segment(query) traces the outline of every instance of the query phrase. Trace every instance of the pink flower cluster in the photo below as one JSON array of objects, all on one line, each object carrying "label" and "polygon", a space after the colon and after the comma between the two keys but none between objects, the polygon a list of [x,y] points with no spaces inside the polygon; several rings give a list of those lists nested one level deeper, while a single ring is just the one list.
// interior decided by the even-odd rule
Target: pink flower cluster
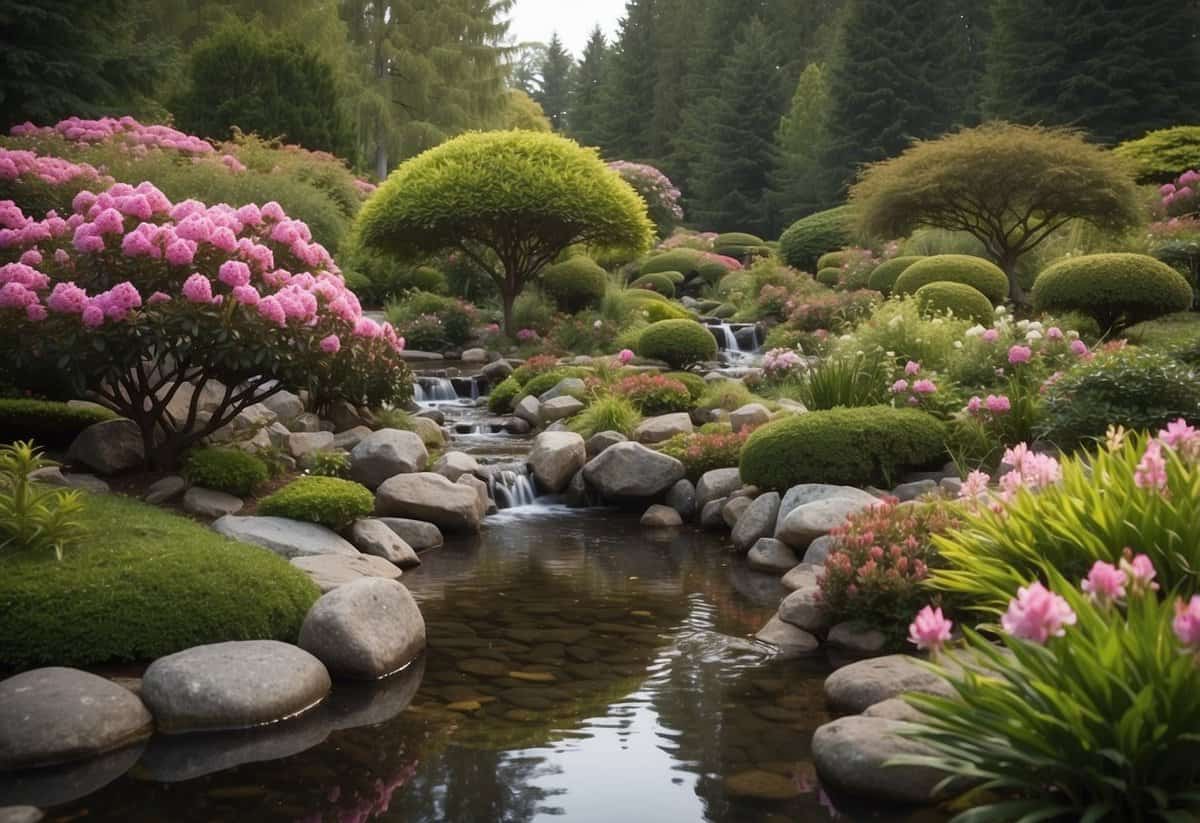
[{"label": "pink flower cluster", "polygon": [[74,163],[62,158],[40,155],[33,151],[16,150],[0,147],[0,180],[15,180],[19,178],[29,176],[51,185],[61,185],[69,182],[100,181],[104,179],[98,170],[86,163]]},{"label": "pink flower cluster", "polygon": [[763,367],[768,377],[775,378],[785,377],[804,365],[804,361],[800,354],[789,348],[775,348],[766,352],[763,359]]},{"label": "pink flower cluster", "polygon": [[1095,602],[1102,606],[1120,603],[1125,598],[1127,591],[1137,594],[1157,591],[1159,587],[1155,581],[1156,571],[1150,558],[1144,554],[1134,555],[1130,549],[1126,548],[1123,557],[1117,566],[1100,560],[1094,563],[1088,575],[1081,583],[1081,588]]},{"label": "pink flower cluster", "polygon": [[[936,393],[938,389],[936,384],[930,376],[923,376],[921,364],[911,360],[906,363],[904,371],[905,376],[893,382],[890,388],[890,392],[895,395],[897,400],[902,400],[911,406],[919,406],[924,399]],[[910,382],[909,377],[916,378]]]},{"label": "pink flower cluster", "polygon": [[1002,462],[1012,469],[1002,476],[999,482],[1002,496],[1005,500],[1010,499],[1022,489],[1034,490],[1058,483],[1062,477],[1061,464],[1052,456],[1031,451],[1025,443],[1020,443],[1004,452]]},{"label": "pink flower cluster", "polygon": [[518,342],[532,342],[538,340],[539,336],[536,330],[528,328],[522,328],[516,332],[516,338]]},{"label": "pink flower cluster", "polygon": [[949,641],[954,623],[945,617],[940,607],[925,606],[916,616],[909,629],[909,640],[920,649],[936,653]]},{"label": "pink flower cluster", "polygon": [[1001,618],[1001,625],[1005,632],[1015,637],[1041,645],[1051,637],[1064,636],[1066,627],[1077,623],[1077,617],[1065,598],[1052,592],[1039,582],[1034,582],[1028,586],[1020,588],[1016,597],[1010,603],[1006,612]]},{"label": "pink flower cluster", "polygon": [[1134,474],[1134,483],[1140,488],[1152,490],[1165,495],[1168,491],[1168,453],[1172,453],[1189,462],[1200,462],[1200,431],[1190,425],[1183,418],[1179,418],[1160,431],[1157,436],[1148,443]]},{"label": "pink flower cluster", "polygon": [[662,171],[653,166],[625,161],[608,162],[608,168],[617,173],[645,199],[652,210],[657,208],[667,213],[676,221],[683,220],[683,211],[679,203],[681,192]]},{"label": "pink flower cluster", "polygon": [[972,416],[979,416],[985,413],[993,417],[1001,416],[1011,411],[1011,402],[1007,396],[989,394],[985,399],[978,396],[971,396],[964,410]]},{"label": "pink flower cluster", "polygon": [[213,146],[201,138],[184,133],[165,125],[144,125],[131,117],[126,116],[119,118],[106,117],[97,119],[70,117],[52,126],[39,127],[29,122],[12,127],[10,133],[15,136],[58,136],[72,142],[85,143],[99,143],[119,140],[132,147],[169,149],[191,155],[201,155],[215,153]]},{"label": "pink flower cluster", "polygon": [[1193,205],[1198,183],[1200,183],[1200,173],[1194,170],[1187,170],[1176,181],[1162,185],[1159,190],[1162,206],[1169,209],[1173,206],[1180,206],[1189,207]]}]

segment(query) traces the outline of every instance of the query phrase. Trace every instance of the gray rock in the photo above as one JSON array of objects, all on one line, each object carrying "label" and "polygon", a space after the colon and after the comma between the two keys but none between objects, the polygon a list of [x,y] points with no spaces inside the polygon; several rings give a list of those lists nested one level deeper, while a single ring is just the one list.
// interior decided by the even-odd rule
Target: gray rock
[{"label": "gray rock", "polygon": [[464,474],[476,474],[480,468],[479,464],[475,458],[461,451],[448,451],[441,456],[434,465],[432,470],[452,481],[456,481]]},{"label": "gray rock", "polygon": [[938,488],[938,482],[931,479],[923,479],[915,481],[901,484],[891,490],[891,495],[897,498],[900,502],[915,500],[933,492]]},{"label": "gray rock", "polygon": [[880,802],[914,804],[932,802],[934,789],[947,776],[942,772],[923,766],[887,766],[888,761],[900,755],[932,755],[934,751],[919,743],[898,735],[906,723],[881,717],[850,716],[841,718],[817,728],[812,741],[813,758],[822,782],[851,796]]},{"label": "gray rock", "polygon": [[793,591],[805,588],[814,588],[819,586],[818,580],[824,574],[824,567],[803,562],[789,570],[779,581],[787,588]]},{"label": "gray rock", "polygon": [[791,488],[783,497],[776,525],[777,532],[790,512],[800,505],[826,499],[843,498],[861,501],[865,505],[871,505],[880,501],[874,496],[855,487],[825,484],[801,484]]},{"label": "gray rock", "polygon": [[419,472],[411,474],[399,474],[385,481],[377,490],[375,513],[383,517],[396,516],[431,522],[440,528],[455,531],[479,531],[481,516],[478,507],[478,497],[474,489],[454,483],[441,475],[430,472]]},{"label": "gray rock", "polygon": [[689,413],[681,412],[646,418],[635,428],[634,439],[641,443],[648,444],[654,444],[663,442],[679,434],[693,433],[694,429]]},{"label": "gray rock", "polygon": [[304,556],[338,554],[356,556],[360,553],[348,542],[332,531],[322,526],[279,517],[266,517],[258,516],[242,517],[227,514],[211,524],[215,531],[233,539],[263,547],[288,558]]},{"label": "gray rock", "polygon": [[235,514],[243,508],[244,504],[240,498],[223,492],[193,486],[184,493],[182,504],[183,510],[201,517],[214,518]]},{"label": "gray rock", "polygon": [[403,569],[413,568],[420,565],[420,560],[412,547],[385,523],[377,519],[365,518],[355,521],[350,528],[348,536],[351,543],[362,553],[384,559]]},{"label": "gray rock", "polygon": [[[561,380],[554,386],[539,396],[538,400],[544,405],[553,400],[565,397],[581,397],[586,395],[586,385],[581,378],[569,377]],[[545,417],[545,411],[543,407],[543,417]]]},{"label": "gray rock", "polygon": [[676,482],[668,492],[665,500],[666,504],[677,511],[684,521],[692,519],[695,514],[695,488],[689,479],[684,478]]},{"label": "gray rock", "polygon": [[544,432],[535,438],[528,459],[534,476],[539,486],[552,494],[560,493],[569,483],[571,479],[587,462],[585,442],[579,434],[568,432]]},{"label": "gray rock", "polygon": [[[439,424],[430,418],[417,415],[412,418],[413,431],[427,447],[439,447],[445,444],[445,435]],[[428,459],[421,464],[423,471]]]},{"label": "gray rock", "polygon": [[504,425],[504,429],[507,433],[517,435],[527,434],[532,430],[533,426],[529,421],[516,417],[510,417],[505,420]]},{"label": "gray rock", "polygon": [[910,705],[903,698],[891,698],[868,707],[862,714],[867,717],[875,717],[907,722],[919,722],[925,719],[925,715]]},{"label": "gray rock", "polygon": [[334,426],[335,434],[352,429],[368,425],[370,421],[365,418],[362,412],[347,401],[341,400],[334,403],[329,411],[329,417]]},{"label": "gray rock", "polygon": [[728,498],[722,497],[717,499],[709,501],[703,508],[700,515],[700,524],[703,529],[715,529],[727,527],[722,513],[725,505],[728,501]]},{"label": "gray rock", "polygon": [[726,501],[721,511],[723,521],[728,528],[734,528],[739,520],[745,512],[749,509],[753,502],[749,497],[730,497]]},{"label": "gray rock", "polygon": [[782,621],[776,616],[772,616],[766,625],[755,635],[756,639],[770,644],[777,647],[782,655],[790,657],[799,656],[810,654],[819,648],[819,641],[814,635],[797,627]]},{"label": "gray rock", "polygon": [[299,645],[319,659],[334,676],[361,679],[375,679],[395,672],[408,664],[424,649],[426,642],[425,623],[416,602],[407,589],[399,582],[372,578],[351,582],[321,597],[308,612],[301,628]]},{"label": "gray rock", "polygon": [[531,426],[538,426],[541,420],[540,412],[541,402],[536,398],[531,395],[523,398],[517,403],[514,409],[514,416],[526,422]]},{"label": "gray rock", "polygon": [[487,364],[482,367],[480,373],[489,383],[495,385],[507,378],[514,370],[512,366],[507,360],[502,359]]},{"label": "gray rock", "polygon": [[305,712],[319,704],[329,693],[332,684],[325,666],[311,654],[291,644],[268,640],[226,642],[198,646],[155,660],[143,676],[143,698],[153,714],[159,730],[166,733],[245,728],[273,722]]},{"label": "gray rock", "polygon": [[759,403],[749,403],[730,413],[730,423],[734,432],[738,432],[747,427],[761,425],[771,420],[771,413],[765,406]]},{"label": "gray rock", "polygon": [[428,453],[422,438],[414,432],[395,429],[381,429],[366,436],[351,450],[350,478],[374,490],[388,479],[397,475],[424,471],[428,461]]},{"label": "gray rock", "polygon": [[783,621],[815,634],[821,635],[828,631],[832,621],[822,601],[819,586],[808,586],[794,590],[780,603],[778,615]]},{"label": "gray rock", "polygon": [[638,443],[626,442],[613,445],[587,463],[583,469],[587,482],[603,496],[611,500],[654,497],[665,492],[685,475],[684,465],[675,458],[653,451]]},{"label": "gray rock", "polygon": [[[166,413],[177,423],[184,423],[188,418],[193,397],[196,390],[194,385],[190,383],[182,383],[178,388],[166,405]],[[207,416],[219,406],[225,391],[225,386],[218,381],[209,379],[200,390],[200,396],[196,401],[196,416],[197,420],[201,415]],[[170,391],[169,387],[165,387],[160,393],[160,399]]]},{"label": "gray rock", "polygon": [[911,691],[950,697],[955,693],[941,677],[921,666],[915,657],[897,654],[854,662],[835,671],[825,681],[824,688],[827,699],[833,708],[840,711],[859,713],[869,706]]},{"label": "gray rock", "polygon": [[776,538],[797,549],[806,548],[815,539],[829,533],[832,529],[845,523],[847,517],[858,512],[871,505],[857,499],[837,497],[802,504],[789,513],[776,533]]},{"label": "gray rock", "polygon": [[615,431],[604,431],[595,434],[586,441],[586,452],[589,459],[595,457],[611,446],[621,442],[627,442],[628,438],[624,435]]},{"label": "gray rock", "polygon": [[187,481],[179,475],[168,475],[153,483],[147,490],[143,498],[147,503],[155,505],[167,502],[176,498],[182,494],[187,487]]},{"label": "gray rock", "polygon": [[476,497],[478,514],[481,520],[485,517],[491,506],[494,505],[490,497],[487,484],[472,474],[464,474],[459,477],[455,484],[467,487],[475,491]]},{"label": "gray rock", "polygon": [[649,507],[641,517],[640,524],[645,527],[674,527],[682,525],[682,519],[677,511],[669,506],[654,504]]},{"label": "gray rock", "polygon": [[443,543],[443,535],[436,525],[425,521],[396,517],[381,517],[376,520],[383,523],[409,545],[418,552],[440,547]]},{"label": "gray rock", "polygon": [[[293,419],[288,424],[290,431],[297,433],[315,433],[326,431],[326,429],[318,415],[311,412],[307,412],[301,414]],[[333,424],[329,423],[328,433],[332,435]]]},{"label": "gray rock", "polygon": [[61,487],[66,487],[66,480],[59,466],[47,466],[42,468],[33,470],[29,474],[29,479],[40,484]]},{"label": "gray rock", "polygon": [[230,423],[216,434],[215,439],[222,441],[242,440],[257,432],[263,431],[277,420],[277,415],[262,403],[254,403],[241,411],[232,419]]},{"label": "gray rock", "polygon": [[941,480],[939,484],[940,488],[952,497],[956,498],[960,496],[963,485],[963,480],[956,476],[952,477],[946,477]]},{"label": "gray rock", "polygon": [[463,351],[460,358],[464,363],[479,364],[487,362],[487,353],[485,349],[476,347],[477,348],[469,348]]},{"label": "gray rock", "polygon": [[289,435],[287,445],[289,453],[298,460],[302,460],[307,456],[314,452],[332,449],[334,445],[334,435],[329,432],[317,431],[315,432],[296,432]]},{"label": "gray rock", "polygon": [[539,412],[541,422],[548,423],[563,420],[571,417],[583,411],[586,406],[583,402],[571,396],[559,396],[542,403]]},{"label": "gray rock", "polygon": [[802,562],[813,565],[824,565],[830,551],[834,549],[837,543],[836,538],[830,535],[824,535],[813,540],[808,546],[802,558]]},{"label": "gray rock", "polygon": [[91,474],[73,472],[62,476],[64,486],[94,494],[107,494],[111,490],[109,484],[103,480]]},{"label": "gray rock", "polygon": [[794,552],[784,543],[769,537],[762,537],[756,541],[750,549],[747,558],[750,568],[767,573],[776,574],[783,574],[794,568],[798,562]]},{"label": "gray rock", "polygon": [[358,425],[335,434],[333,441],[333,448],[349,451],[353,450],[363,439],[371,434],[372,430],[366,426]]},{"label": "gray rock", "polygon": [[0,808],[0,823],[37,823],[44,819],[44,814],[40,809],[34,806],[5,806]]},{"label": "gray rock", "polygon": [[878,654],[883,651],[887,644],[887,638],[881,631],[867,624],[857,621],[845,621],[831,627],[827,636],[827,642],[831,645],[858,655],[871,655]]},{"label": "gray rock", "polygon": [[133,421],[121,418],[93,424],[81,432],[70,445],[67,457],[70,462],[84,465],[99,474],[107,476],[140,467],[144,464],[145,457],[140,430]]},{"label": "gray rock", "polygon": [[[746,552],[760,540],[773,534],[775,524],[780,503],[780,495],[776,492],[769,492],[755,498],[751,504],[737,520],[732,533],[732,541],[736,550]],[[779,572],[786,571],[786,567]]]},{"label": "gray rock", "polygon": [[146,748],[146,741],[140,741],[98,756],[68,764],[6,772],[0,780],[0,806],[27,805],[44,808],[69,803],[93,794],[127,773],[139,760]]},{"label": "gray rock", "polygon": [[72,668],[49,667],[24,672],[0,682],[0,771],[62,764],[82,760],[124,747],[149,737],[153,730],[153,719],[140,699],[131,692],[101,677]]},{"label": "gray rock", "polygon": [[266,434],[271,443],[272,447],[280,449],[286,449],[288,441],[292,433],[290,429],[282,423],[274,422],[265,429]]},{"label": "gray rock", "polygon": [[696,504],[697,510],[702,511],[710,501],[720,498],[727,498],[742,486],[738,467],[711,470],[703,474],[696,486]]},{"label": "gray rock", "polygon": [[305,412],[304,404],[299,396],[289,391],[283,390],[261,401],[262,405],[274,412],[278,419],[284,421],[295,419]]}]

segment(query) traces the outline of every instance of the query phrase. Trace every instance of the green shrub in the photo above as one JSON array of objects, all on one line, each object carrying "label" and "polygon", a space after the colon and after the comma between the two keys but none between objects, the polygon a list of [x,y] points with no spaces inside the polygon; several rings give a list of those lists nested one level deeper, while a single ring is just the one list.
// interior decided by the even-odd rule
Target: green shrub
[{"label": "green shrub", "polygon": [[733,411],[747,404],[762,401],[741,380],[727,379],[713,381],[708,384],[696,404],[698,408],[707,409],[720,409],[726,411]]},{"label": "green shrub", "polygon": [[114,419],[118,416],[108,409],[92,406],[73,406],[65,403],[19,398],[0,398],[0,443],[29,439],[41,446],[56,448],[67,446],[83,430],[96,423]]},{"label": "green shrub", "polygon": [[642,263],[639,270],[639,275],[645,275],[677,270],[687,276],[698,274],[701,266],[705,260],[704,253],[695,249],[685,248],[677,248],[666,252],[648,257]]},{"label": "green shrub", "polygon": [[687,279],[683,273],[676,271],[668,271],[657,273],[670,279],[674,286],[678,286],[684,283],[686,279]]},{"label": "green shrub", "polygon": [[[470,339],[476,318],[475,308],[470,304],[455,298],[423,291],[412,291],[402,298],[388,304],[386,308],[387,318],[408,341],[409,346],[414,349],[427,350],[461,345]],[[417,339],[417,328],[425,329],[423,322],[429,318],[436,318],[436,323],[431,324],[427,333],[422,333],[427,339]]]},{"label": "green shrub", "polygon": [[640,356],[664,361],[674,368],[682,368],[715,358],[717,353],[717,344],[714,336],[706,327],[694,321],[681,319],[656,321],[641,333],[637,352]]},{"label": "green shrub", "polygon": [[403,409],[395,408],[386,408],[373,411],[374,420],[373,429],[396,429],[406,431],[415,431],[413,416]]},{"label": "green shrub", "polygon": [[660,374],[639,373],[624,377],[613,385],[612,390],[614,394],[626,398],[643,414],[653,416],[688,411],[692,405],[692,399],[688,388],[681,382]]},{"label": "green shrub", "polygon": [[748,295],[754,289],[754,283],[750,274],[744,270],[729,273],[722,277],[718,283],[716,291],[719,296],[726,297],[731,297],[740,292],[744,295]]},{"label": "green shrub", "polygon": [[732,303],[722,303],[711,311],[712,316],[721,319],[728,319],[734,317],[737,313],[737,306]]},{"label": "green shrub", "polygon": [[663,273],[653,273],[655,274],[643,275],[628,285],[632,289],[642,289],[649,290],[668,297],[673,297],[675,294],[675,285],[674,281]]},{"label": "green shrub", "polygon": [[786,263],[796,269],[810,271],[815,269],[818,259],[825,253],[843,248],[852,242],[853,211],[848,205],[811,214],[793,223],[780,237],[780,251]]},{"label": "green shrub", "polygon": [[816,281],[828,287],[836,287],[839,283],[842,272],[840,268],[823,268],[818,270],[815,276]]},{"label": "green shrub", "polygon": [[1128,349],[1107,355],[1100,355],[1090,363],[1078,365],[1050,386],[1043,399],[1044,426],[1041,434],[1064,449],[1076,448],[1092,439],[1103,437],[1109,425],[1120,425],[1133,430],[1154,430],[1179,417],[1194,420],[1200,417],[1200,374],[1164,352]]},{"label": "green shrub", "polygon": [[242,497],[252,494],[255,489],[269,478],[269,470],[263,459],[240,449],[227,447],[202,447],[191,451],[188,455],[184,467],[184,475],[194,485]]},{"label": "green shrub", "polygon": [[335,530],[341,529],[357,519],[370,515],[374,508],[374,497],[367,488],[356,482],[332,477],[309,476],[298,478],[259,502],[258,511],[261,515],[281,517],[319,524]]},{"label": "green shrub", "polygon": [[849,257],[848,253],[843,250],[830,252],[819,256],[815,267],[819,270],[827,268],[840,268],[848,261]]},{"label": "green shrub", "polygon": [[7,554],[17,551],[42,552],[52,550],[58,560],[62,561],[64,549],[78,542],[84,533],[81,517],[82,505],[79,492],[55,488],[45,488],[31,480],[30,475],[37,470],[55,465],[41,457],[41,453],[30,441],[18,442],[0,448],[0,549]]},{"label": "green shrub", "polygon": [[517,396],[518,401],[526,396],[538,397],[553,388],[562,380],[568,378],[580,378],[588,376],[590,372],[586,369],[579,367],[562,367],[538,374],[528,380],[523,386],[521,391]]},{"label": "green shrub", "polygon": [[574,313],[599,304],[605,293],[608,284],[607,273],[589,257],[579,255],[547,268],[541,276],[542,289],[553,298],[561,311]]},{"label": "green shrub", "polygon": [[1008,278],[998,266],[984,259],[965,255],[935,255],[916,261],[907,267],[895,281],[893,292],[899,295],[913,294],[924,285],[934,282],[952,282],[963,283],[973,287],[985,295],[992,304],[999,304],[1006,300],[1009,290]]},{"label": "green shrub", "polygon": [[0,659],[18,668],[41,665],[84,666],[120,661],[146,661],[197,645],[231,640],[268,639],[295,642],[304,616],[321,593],[308,577],[272,551],[224,538],[203,525],[119,495],[87,495],[83,498],[86,528],[90,538],[62,564],[45,552],[22,552],[6,558],[0,581]]},{"label": "green shrub", "polygon": [[927,370],[943,371],[960,358],[955,343],[963,341],[966,330],[973,324],[970,320],[926,318],[919,309],[914,298],[908,297],[900,299],[891,298],[855,327],[850,337],[833,341],[834,354],[841,356],[852,356],[861,351],[870,355],[891,352],[897,364],[902,365],[908,360],[920,361]]},{"label": "green shrub", "polygon": [[801,380],[793,383],[795,399],[800,400],[809,410],[822,410],[843,407],[862,407],[878,405],[888,399],[888,380],[891,374],[891,364],[876,352],[869,356],[856,354],[823,358],[816,367],[807,371]]},{"label": "green shrub", "polygon": [[664,376],[670,379],[680,382],[686,387],[693,402],[698,401],[707,388],[708,384],[701,376],[687,372],[675,371],[664,374]]},{"label": "green shrub", "polygon": [[1147,255],[1112,253],[1083,256],[1064,260],[1045,269],[1035,281],[1032,292],[1033,306],[1044,311],[1080,311],[1094,318],[1103,329],[1111,329],[1119,322],[1131,324],[1190,308],[1193,300],[1192,289],[1185,278],[1169,266]]},{"label": "green shrub", "polygon": [[[629,289],[621,293],[629,314],[635,314],[649,323],[655,323],[664,320],[693,320],[694,316],[688,310],[677,304],[668,301],[664,296],[645,289]],[[629,322],[628,314],[622,321]]]},{"label": "green shrub", "polygon": [[512,411],[516,397],[521,393],[522,385],[511,375],[492,388],[488,395],[488,410],[495,414],[507,413]]},{"label": "green shrub", "polygon": [[891,293],[897,280],[909,266],[925,258],[918,256],[899,256],[883,262],[872,271],[868,279],[868,287],[887,295]]},{"label": "green shrub", "polygon": [[713,241],[713,253],[741,260],[745,260],[756,255],[769,253],[764,241],[756,236],[747,233],[737,232],[719,234]]},{"label": "green shrub", "polygon": [[919,410],[877,406],[816,411],[772,422],[754,432],[743,451],[740,467],[743,482],[767,489],[785,490],[800,483],[824,483],[848,485],[893,484],[903,471],[930,465],[946,458],[945,427],[935,418]]},{"label": "green shrub", "polygon": [[1114,154],[1132,162],[1136,168],[1139,181],[1145,183],[1164,183],[1173,181],[1183,170],[1200,168],[1200,125],[1183,125],[1152,131],[1140,138],[1121,143],[1113,149]]},{"label": "green shrub", "polygon": [[[1182,346],[1188,346],[1200,340],[1200,313],[1188,312],[1179,312],[1129,326],[1123,330],[1123,337],[1132,344],[1161,349],[1170,349]],[[1095,325],[1094,321],[1088,318],[1089,322]]]},{"label": "green shrub", "polygon": [[615,431],[632,438],[635,429],[642,419],[642,415],[629,398],[617,395],[605,395],[595,399],[570,422],[570,429],[586,439],[600,432],[607,431]]},{"label": "green shrub", "polygon": [[513,371],[511,376],[519,385],[523,385],[539,374],[559,369],[558,358],[553,355],[536,355],[531,357],[522,365]]},{"label": "green shrub", "polygon": [[319,450],[306,457],[305,463],[308,473],[315,476],[327,477],[344,478],[348,476],[350,465],[350,458],[346,451],[332,450]]},{"label": "green shrub", "polygon": [[917,289],[914,296],[921,311],[927,315],[936,315],[950,313],[956,318],[969,319],[981,324],[988,323],[993,319],[993,307],[990,301],[978,290],[964,283],[948,282],[932,282]]},{"label": "green shrub", "polygon": [[736,467],[739,463],[740,457],[750,433],[746,431],[737,433],[727,430],[712,432],[701,432],[677,435],[671,438],[660,447],[660,451],[681,461],[684,465],[687,477],[695,482],[705,473],[715,469]]},{"label": "green shrub", "polygon": [[704,254],[695,274],[707,284],[712,285],[717,283],[729,272],[737,270],[736,265],[722,256],[710,254]]}]

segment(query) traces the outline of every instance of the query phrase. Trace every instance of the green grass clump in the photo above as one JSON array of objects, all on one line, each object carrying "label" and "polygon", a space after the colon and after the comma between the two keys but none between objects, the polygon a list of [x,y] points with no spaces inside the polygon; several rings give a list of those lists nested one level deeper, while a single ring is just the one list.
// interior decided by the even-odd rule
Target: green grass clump
[{"label": "green grass clump", "polygon": [[631,438],[637,426],[642,420],[642,415],[629,399],[615,395],[607,395],[595,399],[587,408],[576,416],[570,423],[570,429],[586,439],[600,432],[607,431],[616,431]]},{"label": "green grass clump", "polygon": [[343,528],[355,520],[370,515],[374,507],[374,497],[367,488],[356,482],[333,477],[309,476],[297,479],[260,501],[258,511],[260,515],[281,517],[323,525],[334,530]]},{"label": "green grass clump", "polygon": [[204,447],[190,451],[184,467],[184,474],[193,485],[242,497],[252,494],[255,488],[267,480],[270,473],[267,464],[259,457],[236,448],[218,447]]},{"label": "green grass clump", "polygon": [[321,593],[306,575],[269,550],[232,541],[195,522],[117,495],[83,496],[86,535],[62,563],[50,552],[16,552],[6,555],[0,581],[0,662],[19,668],[43,665],[86,666],[110,662],[148,660],[196,645],[229,640],[270,639],[294,642],[306,612]]},{"label": "green grass clump", "polygon": [[47,447],[66,447],[83,430],[96,423],[114,419],[118,416],[107,408],[72,406],[67,403],[20,398],[0,398],[0,442],[12,442],[20,440],[33,440],[37,445]]}]

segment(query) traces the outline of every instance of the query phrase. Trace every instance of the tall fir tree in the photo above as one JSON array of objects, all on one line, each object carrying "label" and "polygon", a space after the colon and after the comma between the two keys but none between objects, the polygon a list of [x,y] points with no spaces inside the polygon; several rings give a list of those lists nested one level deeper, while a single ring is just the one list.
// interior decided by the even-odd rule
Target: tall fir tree
[{"label": "tall fir tree", "polygon": [[657,47],[655,24],[656,0],[627,0],[625,16],[620,20],[605,85],[603,130],[601,143],[606,156],[631,160],[649,160],[652,155],[655,75],[654,70]]},{"label": "tall fir tree", "polygon": [[592,30],[573,77],[568,108],[567,120],[569,135],[584,145],[599,146],[602,140],[603,118],[605,114],[603,96],[606,92],[605,77],[609,54],[609,48],[603,31],[597,26]]},{"label": "tall fir tree", "polygon": [[655,63],[654,110],[651,132],[651,158],[660,165],[670,154],[673,140],[680,127],[686,102],[686,86],[688,62],[700,31],[706,0],[659,0],[656,9],[656,30],[664,35],[657,38],[657,58]]},{"label": "tall fir tree", "polygon": [[782,224],[787,224],[805,215],[829,205],[822,197],[821,157],[829,105],[827,72],[821,64],[813,63],[807,66],[801,74],[795,88],[788,111],[781,119],[776,136],[777,167],[772,179],[776,205],[774,210]]},{"label": "tall fir tree", "polygon": [[567,124],[571,78],[574,67],[574,60],[564,47],[558,33],[554,32],[541,63],[541,87],[532,98],[540,105],[555,132],[565,132]]}]

